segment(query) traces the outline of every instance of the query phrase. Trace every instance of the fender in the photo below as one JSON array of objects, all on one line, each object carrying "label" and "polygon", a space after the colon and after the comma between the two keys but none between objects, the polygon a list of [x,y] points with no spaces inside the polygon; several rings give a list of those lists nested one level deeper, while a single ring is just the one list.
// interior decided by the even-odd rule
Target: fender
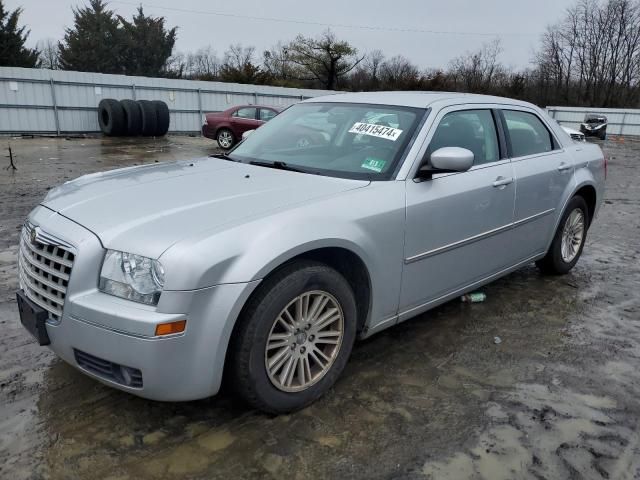
[{"label": "fender", "polygon": [[[405,209],[404,182],[378,182],[378,184],[357,189],[310,203],[299,204],[275,213],[231,226],[225,226],[214,232],[208,231],[172,246],[159,259],[171,273],[164,290],[196,290],[218,285],[261,281],[279,266],[297,256],[313,250],[330,247],[346,249],[359,257],[369,272],[372,301],[369,318],[373,322],[397,313],[403,262]],[[343,208],[348,203],[350,208]]]},{"label": "fender", "polygon": [[593,178],[586,174],[579,171],[574,174],[573,181],[569,183],[564,195],[563,194],[562,208],[560,209],[555,221],[554,227],[552,231],[553,233],[547,244],[546,252],[550,247],[559,226],[562,217],[570,200],[573,198],[580,189],[586,186],[592,186],[596,191],[596,196],[597,196],[595,212],[597,213],[602,200],[602,194],[598,190],[597,184]]}]

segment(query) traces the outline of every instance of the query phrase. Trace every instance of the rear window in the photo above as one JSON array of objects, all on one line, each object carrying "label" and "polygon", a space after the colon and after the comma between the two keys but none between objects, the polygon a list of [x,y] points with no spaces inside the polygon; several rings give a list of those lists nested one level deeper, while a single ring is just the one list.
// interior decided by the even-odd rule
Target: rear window
[{"label": "rear window", "polygon": [[550,132],[538,117],[534,114],[519,111],[505,110],[504,114],[511,144],[512,154],[514,158],[545,153],[554,150],[554,144]]}]

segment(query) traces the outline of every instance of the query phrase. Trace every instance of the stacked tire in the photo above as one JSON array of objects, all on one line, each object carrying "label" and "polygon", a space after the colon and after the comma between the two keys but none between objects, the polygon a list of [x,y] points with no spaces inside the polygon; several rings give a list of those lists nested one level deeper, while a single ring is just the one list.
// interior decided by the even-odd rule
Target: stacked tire
[{"label": "stacked tire", "polygon": [[158,100],[142,100],[136,101],[128,100],[102,99],[98,107],[98,121],[101,131],[108,136],[163,136],[168,132],[170,121],[170,112],[166,103]]}]

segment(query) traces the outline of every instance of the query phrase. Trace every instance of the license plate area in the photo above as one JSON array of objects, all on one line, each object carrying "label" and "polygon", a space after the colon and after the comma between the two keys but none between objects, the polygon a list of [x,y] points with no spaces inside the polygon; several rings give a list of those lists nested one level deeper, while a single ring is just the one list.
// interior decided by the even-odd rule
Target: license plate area
[{"label": "license plate area", "polygon": [[49,345],[50,343],[46,328],[46,322],[50,314],[45,310],[32,302],[28,299],[22,290],[17,292],[16,296],[21,322],[25,329],[30,332],[39,343],[41,345]]}]

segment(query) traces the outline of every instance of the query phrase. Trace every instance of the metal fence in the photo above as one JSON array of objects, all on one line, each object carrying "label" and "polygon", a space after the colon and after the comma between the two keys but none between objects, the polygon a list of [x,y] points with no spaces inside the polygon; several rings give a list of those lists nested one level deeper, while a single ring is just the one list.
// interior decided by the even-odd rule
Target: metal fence
[{"label": "metal fence", "polygon": [[183,133],[200,131],[206,112],[222,111],[234,105],[247,104],[260,104],[284,107],[310,97],[334,93],[326,91],[201,81],[179,80],[78,72],[7,67],[0,67],[0,134],[61,134],[98,132],[97,106],[102,98],[163,100],[168,104],[171,114],[170,132]]},{"label": "metal fence", "polygon": [[607,116],[608,124],[607,133],[615,135],[630,135],[628,136],[640,135],[640,110],[634,109],[581,108],[565,107],[547,107],[547,110],[552,117],[558,121],[561,125],[579,130],[580,125],[584,120],[586,113],[601,114]]}]

